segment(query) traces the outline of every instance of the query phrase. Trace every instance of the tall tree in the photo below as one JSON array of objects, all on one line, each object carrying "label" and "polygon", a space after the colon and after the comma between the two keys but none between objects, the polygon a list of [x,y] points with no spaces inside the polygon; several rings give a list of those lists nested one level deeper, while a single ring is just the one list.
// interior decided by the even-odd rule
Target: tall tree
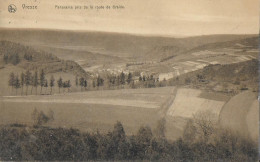
[{"label": "tall tree", "polygon": [[23,89],[25,82],[25,75],[22,71],[20,78],[21,86],[22,90],[21,91],[21,95],[23,95]]},{"label": "tall tree", "polygon": [[59,89],[59,94],[60,92],[60,88],[62,88],[63,84],[63,83],[61,76],[57,82]]},{"label": "tall tree", "polygon": [[143,127],[145,126],[141,126],[138,131],[137,135],[136,136],[136,140],[139,150],[139,156],[144,157],[146,156],[146,153],[149,148],[151,141],[153,137],[152,131],[150,127],[149,126]]},{"label": "tall tree", "polygon": [[130,84],[132,80],[132,73],[130,71],[127,78],[127,83]]},{"label": "tall tree", "polygon": [[124,85],[125,83],[125,76],[124,72],[121,72],[120,77],[120,84]]},{"label": "tall tree", "polygon": [[42,69],[40,73],[40,80],[41,92],[39,93],[42,93],[42,88],[45,84],[45,73],[43,69]]},{"label": "tall tree", "polygon": [[82,76],[79,81],[80,81],[81,90],[82,92],[82,88],[84,85],[84,80],[85,80]]},{"label": "tall tree", "polygon": [[76,75],[75,82],[77,88],[79,84],[78,76]]},{"label": "tall tree", "polygon": [[20,61],[20,58],[18,54],[14,54],[11,58],[11,61],[13,65],[17,65]]},{"label": "tall tree", "polygon": [[51,91],[50,93],[52,94],[52,88],[53,88],[55,84],[55,80],[53,76],[53,74],[50,79],[50,83]]},{"label": "tall tree", "polygon": [[97,78],[97,87],[102,86],[103,86],[104,82],[103,77],[102,79],[99,75]]},{"label": "tall tree", "polygon": [[8,62],[8,55],[4,54],[3,59],[6,65]]},{"label": "tall tree", "polygon": [[17,94],[17,89],[21,87],[20,82],[18,75],[16,75],[14,82],[14,86],[16,90],[16,96]]},{"label": "tall tree", "polygon": [[92,82],[93,89],[94,87],[95,89],[96,85],[95,78]]},{"label": "tall tree", "polygon": [[36,70],[33,78],[33,85],[36,89],[36,96],[37,94],[37,88],[39,84],[38,77],[38,73]]},{"label": "tall tree", "polygon": [[87,80],[84,80],[84,86],[86,92],[87,84]]},{"label": "tall tree", "polygon": [[112,137],[111,144],[113,149],[111,150],[113,155],[116,156],[113,158],[118,159],[126,159],[128,152],[127,154],[128,150],[127,148],[126,135],[123,126],[120,122],[117,122],[114,126],[113,132],[112,133]]},{"label": "tall tree", "polygon": [[13,91],[14,84],[15,76],[13,72],[11,74],[10,72],[9,78],[8,85],[12,87],[12,93]]},{"label": "tall tree", "polygon": [[44,87],[46,88],[45,91],[45,95],[48,87],[48,80],[46,78],[44,82]]},{"label": "tall tree", "polygon": [[116,83],[115,81],[116,87],[117,85],[119,89],[120,81],[120,76],[117,76],[116,79]]},{"label": "tall tree", "polygon": [[143,81],[146,81],[146,78],[144,74],[143,77]]},{"label": "tall tree", "polygon": [[139,77],[139,82],[141,82],[142,81],[142,77],[140,75]]},{"label": "tall tree", "polygon": [[30,81],[31,89],[31,95],[32,95],[34,84],[34,75],[32,73]]},{"label": "tall tree", "polygon": [[67,82],[68,93],[69,92],[70,92],[71,83],[69,79]]},{"label": "tall tree", "polygon": [[25,80],[26,90],[26,94],[27,96],[28,88],[28,87],[31,83],[31,76],[32,78],[31,73],[28,69],[25,74]]},{"label": "tall tree", "polygon": [[67,81],[64,81],[62,85],[63,91],[64,93],[65,89],[66,87],[67,89]]}]

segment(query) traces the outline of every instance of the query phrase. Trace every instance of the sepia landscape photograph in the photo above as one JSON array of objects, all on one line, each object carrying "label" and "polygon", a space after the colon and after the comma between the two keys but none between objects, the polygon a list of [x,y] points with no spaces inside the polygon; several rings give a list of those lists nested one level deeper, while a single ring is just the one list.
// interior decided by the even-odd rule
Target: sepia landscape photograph
[{"label": "sepia landscape photograph", "polygon": [[122,161],[225,162],[254,162],[259,160],[258,142],[259,130],[258,71],[259,65],[259,2],[255,0],[195,0],[142,0],[75,0],[34,0],[24,0],[6,1],[0,0],[0,161]]}]

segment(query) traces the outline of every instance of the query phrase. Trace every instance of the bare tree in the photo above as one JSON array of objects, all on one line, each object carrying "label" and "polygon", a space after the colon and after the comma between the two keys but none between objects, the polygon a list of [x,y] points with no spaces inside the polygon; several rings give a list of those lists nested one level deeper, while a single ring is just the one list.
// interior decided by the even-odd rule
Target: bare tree
[{"label": "bare tree", "polygon": [[200,111],[193,115],[193,119],[195,126],[197,130],[197,133],[202,140],[206,142],[207,142],[209,138],[213,133],[216,127],[217,122],[217,118],[216,114],[215,114],[208,110],[209,111]]},{"label": "bare tree", "polygon": [[54,119],[54,112],[51,110],[50,109],[47,116],[43,111],[39,111],[35,108],[31,115],[33,121],[33,125],[36,126],[40,126],[47,123],[47,122],[55,120]]}]

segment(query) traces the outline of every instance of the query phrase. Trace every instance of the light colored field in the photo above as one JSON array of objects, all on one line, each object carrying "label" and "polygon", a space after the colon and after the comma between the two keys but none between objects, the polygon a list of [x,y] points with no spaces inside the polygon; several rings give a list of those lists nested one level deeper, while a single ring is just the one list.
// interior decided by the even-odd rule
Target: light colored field
[{"label": "light colored field", "polygon": [[257,141],[259,133],[258,125],[259,121],[259,103],[255,93],[249,91],[243,92],[229,99],[229,97],[218,94],[212,94],[193,89],[179,88],[176,95],[175,99],[173,103],[169,108],[167,114],[167,118],[170,119],[172,125],[175,124],[175,129],[182,132],[184,127],[187,119],[194,117],[192,116],[198,112],[209,111],[216,114],[218,117],[219,122],[222,126],[232,130],[246,137],[250,136],[253,140]]},{"label": "light colored field", "polygon": [[160,72],[159,76],[159,80],[161,81],[165,79],[168,80],[183,74],[202,69],[206,66],[212,64],[212,65],[217,64],[221,64],[225,65],[226,64],[230,64],[248,61],[253,59],[257,57],[257,55],[253,56],[246,51],[246,52],[242,53],[241,50],[233,49],[227,48],[229,49],[223,49],[219,51],[218,50],[214,51],[206,50],[192,53],[191,55],[180,55],[175,57],[174,64],[170,63],[168,64],[173,68],[170,70],[168,70],[168,73],[164,73]]},{"label": "light colored field", "polygon": [[215,114],[218,115],[221,109],[225,103],[224,101],[220,101],[209,99],[201,98],[200,96],[201,92],[202,91],[193,89],[179,88],[174,102],[170,107],[167,113],[167,115],[174,117],[181,117],[188,118],[192,118],[195,113],[202,111],[210,111]]},{"label": "light colored field", "polygon": [[127,106],[131,107],[150,108],[159,108],[160,104],[161,103],[155,102],[151,102],[140,100],[131,100],[117,99],[97,98],[78,98],[72,99],[75,97],[71,98],[67,98],[62,96],[58,96],[56,94],[54,98],[52,98],[44,96],[40,98],[35,96],[21,97],[5,96],[2,101],[5,102],[15,102],[19,103],[23,102],[35,104],[33,103],[64,103],[62,104],[70,103],[89,104],[99,104],[110,105]]},{"label": "light colored field", "polygon": [[220,122],[223,126],[238,132],[244,136],[248,136],[249,135],[255,139],[259,138],[258,137],[258,127],[259,117],[258,119],[259,111],[257,98],[255,93],[250,92],[246,91],[246,92],[241,93],[230,99],[230,101],[225,105],[221,111],[220,116]]},{"label": "light colored field", "polygon": [[253,103],[250,108],[248,114],[247,112],[246,121],[249,133],[252,138],[257,141],[259,136],[259,130],[257,129],[259,126],[259,104],[258,100],[254,100]]},{"label": "light colored field", "polygon": [[[243,49],[229,48],[220,48],[222,49],[203,50],[198,52],[194,52],[190,54],[186,55],[179,55],[173,58],[173,60],[167,62],[172,69],[168,69],[166,74],[162,70],[159,72],[161,76],[159,76],[159,80],[163,80],[164,78],[167,80],[189,72],[198,70],[203,68],[208,65],[213,64],[221,64],[223,65],[236,63],[248,61],[257,58],[257,54],[252,54],[251,49],[247,49],[241,50]],[[176,69],[178,74],[179,75],[175,74]],[[255,51],[259,51],[257,50],[252,50]],[[167,75],[167,74],[171,74],[172,75]]]},{"label": "light colored field", "polygon": [[159,108],[163,101],[167,99],[167,98],[171,93],[173,88],[169,88],[163,87],[165,88],[138,89],[124,89],[120,90],[92,91],[72,93],[48,95],[44,95],[38,96],[40,95],[18,96],[4,96],[0,98],[2,102],[21,102],[42,103],[68,103],[91,104],[99,104],[116,105],[127,106],[147,108]]},{"label": "light colored field", "polygon": [[51,109],[54,113],[54,121],[47,124],[46,126],[56,127],[77,128],[83,131],[88,131],[92,132],[98,130],[102,132],[106,132],[112,129],[115,122],[120,120],[123,124],[127,134],[135,134],[140,126],[147,125],[154,129],[158,120],[166,114],[166,137],[173,140],[179,138],[182,134],[182,132],[188,118],[190,118],[199,111],[210,111],[221,117],[221,122],[228,126],[233,126],[246,132],[251,132],[253,138],[259,133],[254,128],[258,119],[258,113],[257,100],[246,112],[243,108],[253,103],[252,94],[243,94],[241,98],[236,96],[223,106],[229,98],[223,95],[212,94],[195,89],[168,87],[164,88],[138,89],[106,90],[81,92],[50,95],[10,96],[4,96],[0,97],[0,124],[21,123],[32,124],[31,114],[35,108],[46,113]]},{"label": "light colored field", "polygon": [[210,111],[214,114],[215,112],[216,119],[212,120],[217,120],[219,113],[221,110],[223,106],[229,98],[229,97],[225,96],[225,95],[206,92],[200,91],[200,90],[184,88],[179,88],[176,94],[176,96],[173,103],[169,107],[166,118],[167,123],[166,124],[168,129],[176,130],[174,134],[173,134],[175,140],[181,136],[182,136],[183,131],[188,119],[193,118],[193,114],[195,114],[198,112]]}]

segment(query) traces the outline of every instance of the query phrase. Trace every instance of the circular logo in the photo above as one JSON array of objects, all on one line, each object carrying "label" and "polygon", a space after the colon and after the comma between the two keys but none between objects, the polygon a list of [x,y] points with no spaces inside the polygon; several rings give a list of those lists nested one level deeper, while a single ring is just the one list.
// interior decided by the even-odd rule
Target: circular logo
[{"label": "circular logo", "polygon": [[11,13],[15,13],[17,9],[15,5],[14,4],[10,4],[8,7],[8,11]]}]

